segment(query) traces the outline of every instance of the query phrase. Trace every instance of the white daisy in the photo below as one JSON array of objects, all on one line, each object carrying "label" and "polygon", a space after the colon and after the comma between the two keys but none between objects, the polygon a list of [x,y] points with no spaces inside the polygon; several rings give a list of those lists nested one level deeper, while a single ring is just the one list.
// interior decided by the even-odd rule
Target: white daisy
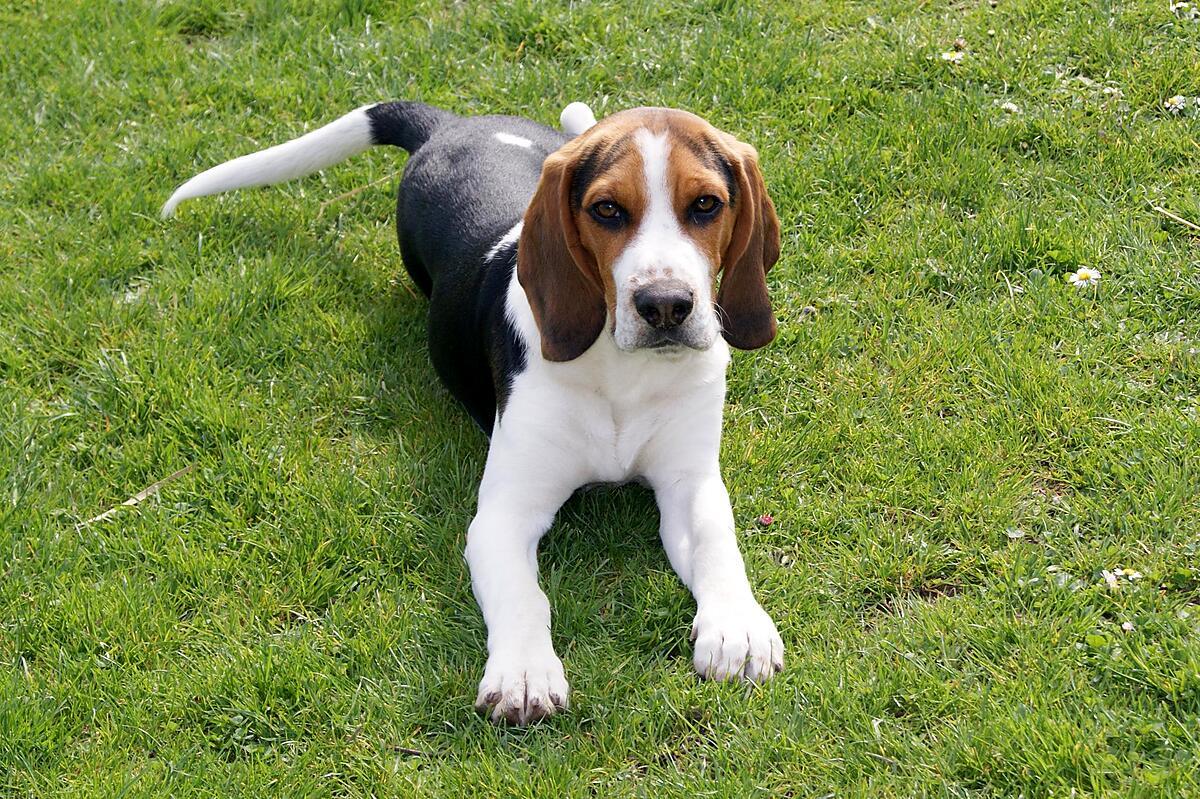
[{"label": "white daisy", "polygon": [[1187,98],[1182,95],[1176,95],[1164,100],[1163,105],[1164,109],[1173,114],[1179,114],[1183,112],[1187,103]]},{"label": "white daisy", "polygon": [[964,52],[960,50],[953,50],[949,51],[945,51],[941,53],[941,59],[956,65],[961,62],[965,56]]},{"label": "white daisy", "polygon": [[1200,19],[1200,7],[1191,2],[1172,2],[1169,9],[1177,16],[1183,19],[1190,20],[1195,20]]},{"label": "white daisy", "polygon": [[1080,267],[1077,271],[1066,276],[1066,280],[1079,289],[1098,285],[1101,278],[1100,272],[1094,268],[1086,267]]}]

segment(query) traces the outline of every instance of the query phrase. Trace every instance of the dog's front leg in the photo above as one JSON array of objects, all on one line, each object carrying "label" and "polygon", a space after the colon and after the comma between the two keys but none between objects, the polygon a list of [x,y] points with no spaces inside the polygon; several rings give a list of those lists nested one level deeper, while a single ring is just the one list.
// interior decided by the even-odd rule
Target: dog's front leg
[{"label": "dog's front leg", "polygon": [[670,562],[697,601],[697,612],[693,626],[694,667],[705,678],[723,680],[742,678],[757,682],[767,679],[783,668],[783,643],[772,620],[754,598],[737,545],[732,511],[724,483],[716,467],[699,473],[673,472],[650,477],[661,513],[660,534]]},{"label": "dog's front leg", "polygon": [[566,486],[531,485],[527,478],[519,483],[504,478],[505,469],[496,468],[491,455],[481,488],[479,508],[469,528],[465,553],[471,573],[473,590],[488,629],[488,660],[476,700],[476,709],[497,721],[523,725],[549,716],[568,705],[568,687],[561,662],[551,644],[549,603],[538,584],[537,543],[549,527],[558,508],[571,492]]}]

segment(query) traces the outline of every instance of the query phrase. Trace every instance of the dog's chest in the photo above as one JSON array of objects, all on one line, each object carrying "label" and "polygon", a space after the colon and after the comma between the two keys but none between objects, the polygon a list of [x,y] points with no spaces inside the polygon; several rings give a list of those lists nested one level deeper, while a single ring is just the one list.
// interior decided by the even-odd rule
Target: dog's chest
[{"label": "dog's chest", "polygon": [[669,405],[668,399],[661,391],[645,390],[658,387],[632,384],[615,397],[598,392],[587,398],[580,398],[577,408],[588,408],[588,412],[578,417],[584,429],[582,439],[586,444],[580,448],[580,455],[591,467],[597,480],[616,482],[638,476],[641,470],[640,465],[647,448],[657,447]]},{"label": "dog's chest", "polygon": [[515,382],[510,416],[504,423],[518,423],[545,436],[553,444],[546,449],[563,462],[563,468],[579,470],[588,482],[619,482],[643,475],[645,464],[662,450],[687,451],[690,419],[719,420],[724,394],[724,369],[729,355],[724,348],[672,358],[653,353],[624,353],[602,344],[575,361],[558,364],[541,362]]}]

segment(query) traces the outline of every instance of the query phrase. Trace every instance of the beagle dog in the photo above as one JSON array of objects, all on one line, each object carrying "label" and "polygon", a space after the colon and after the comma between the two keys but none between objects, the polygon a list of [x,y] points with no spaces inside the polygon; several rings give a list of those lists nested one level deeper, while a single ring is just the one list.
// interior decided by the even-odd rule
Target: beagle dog
[{"label": "beagle dog", "polygon": [[516,116],[463,117],[417,102],[389,102],[362,107],[298,139],[217,166],[185,182],[163,206],[164,218],[184,199],[298,178],[382,143],[410,152],[399,190],[397,226],[401,256],[414,283],[429,297],[429,351],[436,372],[491,440],[465,550],[474,592],[487,627],[487,659],[475,706],[494,720],[525,725],[568,706],[568,683],[552,643],[550,606],[538,583],[537,546],[562,504],[584,484],[643,480],[653,489],[661,516],[661,539],[670,563],[695,597],[694,666],[705,679],[763,681],[783,668],[783,645],[774,623],[753,595],[736,541],[734,519],[718,462],[729,346],[751,350],[772,341],[776,327],[764,276],[779,257],[780,227],[753,148],[680,109],[637,108],[596,121],[586,106],[574,103],[563,112],[564,133]]}]

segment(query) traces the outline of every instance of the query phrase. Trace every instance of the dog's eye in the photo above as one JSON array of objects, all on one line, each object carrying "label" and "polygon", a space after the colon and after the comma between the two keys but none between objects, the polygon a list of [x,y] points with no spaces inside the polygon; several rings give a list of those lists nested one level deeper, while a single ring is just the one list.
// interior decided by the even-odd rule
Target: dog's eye
[{"label": "dog's eye", "polygon": [[591,213],[596,217],[603,221],[617,221],[623,216],[623,209],[614,202],[605,200],[595,203],[591,208]]},{"label": "dog's eye", "polygon": [[722,205],[721,201],[716,197],[712,195],[705,195],[696,199],[692,204],[691,209],[693,213],[699,216],[705,216],[714,214]]}]

